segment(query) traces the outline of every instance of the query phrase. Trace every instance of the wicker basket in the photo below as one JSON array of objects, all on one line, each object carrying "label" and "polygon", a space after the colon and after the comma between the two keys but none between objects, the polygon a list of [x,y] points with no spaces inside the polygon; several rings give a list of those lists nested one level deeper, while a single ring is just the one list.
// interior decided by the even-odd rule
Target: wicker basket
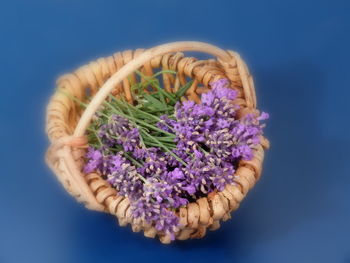
[{"label": "wicker basket", "polygon": [[[163,243],[170,243],[170,236],[156,230],[153,226],[139,220],[131,219],[129,199],[121,196],[97,173],[83,174],[82,170],[87,144],[85,132],[95,112],[106,97],[110,94],[124,93],[128,101],[132,100],[129,79],[136,80],[134,71],[138,69],[146,75],[152,76],[154,69],[169,69],[179,72],[176,76],[169,74],[162,74],[164,88],[168,91],[175,91],[182,85],[186,84],[186,79],[191,78],[195,80],[185,95],[188,99],[198,102],[201,94],[208,91],[210,82],[223,78],[229,78],[232,87],[238,89],[239,95],[236,102],[242,107],[237,114],[239,118],[250,112],[257,112],[255,92],[252,79],[245,64],[237,53],[230,51],[225,51],[209,44],[198,42],[174,42],[145,50],[141,49],[124,51],[105,58],[101,58],[59,78],[57,84],[59,88],[65,90],[80,100],[85,101],[87,96],[94,96],[87,108],[83,111],[70,99],[58,91],[53,95],[47,109],[47,131],[51,144],[46,156],[47,163],[68,192],[89,209],[108,212],[117,217],[121,226],[131,224],[133,232],[144,231],[144,236],[151,237],[158,236]],[[207,229],[214,230],[219,228],[221,220],[225,221],[230,218],[230,213],[238,208],[242,200],[260,177],[264,155],[264,151],[269,145],[268,141],[262,137],[260,145],[254,150],[254,158],[250,161],[241,161],[235,175],[235,184],[227,185],[223,192],[212,192],[208,196],[179,209],[178,214],[180,219],[181,229],[176,234],[176,239],[183,240],[190,238],[200,238],[205,235]],[[195,51],[207,53],[218,59],[201,60],[191,57],[185,57],[181,51]]]}]

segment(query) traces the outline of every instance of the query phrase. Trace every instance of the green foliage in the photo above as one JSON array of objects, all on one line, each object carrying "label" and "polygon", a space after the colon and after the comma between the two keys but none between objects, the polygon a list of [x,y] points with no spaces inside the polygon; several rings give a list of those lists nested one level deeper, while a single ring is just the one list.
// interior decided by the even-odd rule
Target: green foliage
[{"label": "green foliage", "polygon": [[[101,146],[102,144],[98,136],[98,131],[101,126],[111,122],[112,115],[118,115],[127,119],[132,123],[134,127],[138,128],[140,135],[141,146],[146,148],[151,147],[159,147],[172,155],[177,159],[185,164],[182,160],[175,155],[172,151],[176,146],[174,133],[165,131],[157,127],[157,123],[162,121],[159,116],[166,115],[170,118],[174,118],[175,105],[192,85],[193,81],[188,82],[183,86],[179,88],[177,92],[173,93],[168,92],[160,86],[160,82],[157,78],[163,73],[170,74],[176,74],[176,72],[168,70],[164,70],[158,72],[152,76],[145,76],[139,71],[134,72],[139,76],[142,81],[136,83],[132,83],[131,90],[132,90],[133,104],[128,103],[122,94],[120,98],[116,98],[110,95],[97,112],[95,117],[88,128],[87,136],[90,145],[97,148]],[[88,105],[80,101],[66,92],[61,90],[65,94],[84,108]],[[118,148],[114,151],[119,151],[122,149]],[[167,127],[172,131],[172,127]]]}]

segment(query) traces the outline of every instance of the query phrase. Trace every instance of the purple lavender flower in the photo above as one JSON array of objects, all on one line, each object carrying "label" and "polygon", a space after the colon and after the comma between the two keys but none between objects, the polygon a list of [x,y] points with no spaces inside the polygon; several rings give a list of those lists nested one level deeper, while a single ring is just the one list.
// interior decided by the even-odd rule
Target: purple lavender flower
[{"label": "purple lavender flower", "polygon": [[173,132],[173,128],[176,123],[176,121],[171,119],[166,115],[161,115],[163,116],[160,116],[161,121],[157,123],[157,127],[167,132],[171,133]]},{"label": "purple lavender flower", "polygon": [[229,100],[232,100],[236,98],[237,96],[237,91],[230,88],[229,87],[229,83],[227,79],[222,79],[215,82],[211,83],[215,97],[220,98],[225,98]]},{"label": "purple lavender flower", "polygon": [[140,146],[140,135],[138,129],[132,126],[132,124],[125,118],[118,115],[113,115],[110,122],[101,126],[99,130],[98,135],[103,143],[105,145],[109,147],[114,147],[117,145],[121,145],[125,152],[129,152],[134,151],[136,147]]},{"label": "purple lavender flower", "polygon": [[215,94],[212,92],[207,92],[209,93],[202,94],[201,99],[201,103],[208,106],[212,106],[213,103],[215,99]]},{"label": "purple lavender flower", "polygon": [[132,211],[134,217],[139,217],[145,220],[149,223],[155,222],[155,226],[158,231],[163,231],[171,235],[172,239],[174,239],[174,233],[176,232],[179,225],[179,220],[175,213],[168,209],[176,208],[186,203],[187,200],[180,197],[174,192],[174,188],[169,184],[167,182],[153,177],[148,179],[146,183],[143,186],[143,193],[142,197],[137,200],[132,205]]},{"label": "purple lavender flower", "polygon": [[213,90],[213,93],[214,97],[219,98],[225,98],[229,100],[231,100],[235,99],[237,95],[237,91],[230,88],[230,83],[228,79],[223,78],[211,83],[210,84]]},{"label": "purple lavender flower", "polygon": [[226,163],[216,156],[212,154],[206,154],[202,155],[202,159],[195,159],[184,168],[183,169],[186,177],[184,181],[182,181],[182,189],[186,191],[187,194],[196,198],[204,195],[216,189],[223,190],[224,186],[228,183],[232,183],[234,170],[233,164]]},{"label": "purple lavender flower", "polygon": [[127,196],[131,201],[136,200],[141,197],[142,193],[142,182],[140,178],[137,174],[136,168],[128,161],[123,157],[119,154],[110,156],[109,165],[109,170],[107,174],[107,178],[108,182],[116,188],[120,195]]},{"label": "purple lavender flower", "polygon": [[150,200],[143,196],[131,204],[132,212],[133,217],[142,219],[149,223],[154,223],[155,227],[158,231],[162,231],[166,233],[170,234],[172,240],[176,239],[174,233],[178,230],[179,224],[179,219],[173,211],[167,210],[169,209],[162,204],[159,204]]},{"label": "purple lavender flower", "polygon": [[269,114],[265,112],[260,113],[262,114],[256,119],[259,121],[265,120],[269,119]]},{"label": "purple lavender flower", "polygon": [[88,158],[88,162],[86,164],[84,168],[84,172],[86,173],[90,173],[96,170],[100,170],[103,163],[103,156],[100,150],[94,149],[93,147],[89,147],[86,156]]},{"label": "purple lavender flower", "polygon": [[234,102],[238,92],[230,87],[230,82],[226,79],[221,79],[211,84],[212,90],[202,95],[200,105],[190,101],[176,103],[174,116],[163,115],[155,126],[167,132],[175,134],[176,148],[169,152],[157,147],[146,148],[141,146],[140,133],[127,119],[118,115],[112,115],[109,122],[99,127],[98,136],[103,145],[98,150],[90,147],[86,156],[88,160],[83,170],[87,173],[97,170],[114,186],[121,195],[126,196],[130,199],[133,217],[142,219],[155,226],[157,230],[170,234],[173,238],[179,226],[179,220],[175,214],[176,209],[188,203],[215,190],[223,190],[225,185],[233,183],[234,173],[239,160],[250,160],[253,156],[253,149],[259,143],[264,125],[259,123],[269,118],[267,113],[263,112],[259,115],[249,114],[241,119],[237,119],[236,114],[238,107]]},{"label": "purple lavender flower", "polygon": [[152,147],[147,149],[144,154],[143,159],[142,159],[144,163],[142,167],[140,167],[136,170],[146,178],[156,176],[161,174],[162,172],[167,170],[167,164],[164,156],[163,155],[162,157],[163,153],[159,148]]}]

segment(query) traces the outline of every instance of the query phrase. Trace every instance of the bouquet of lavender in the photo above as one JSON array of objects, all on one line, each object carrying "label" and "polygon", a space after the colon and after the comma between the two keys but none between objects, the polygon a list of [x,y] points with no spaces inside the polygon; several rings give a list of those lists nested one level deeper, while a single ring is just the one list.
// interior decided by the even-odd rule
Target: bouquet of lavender
[{"label": "bouquet of lavender", "polygon": [[[211,90],[207,93],[202,95],[200,104],[182,99],[187,89],[192,85],[190,81],[175,93],[168,92],[161,88],[157,77],[162,71],[151,77],[147,77],[138,72],[144,81],[132,85],[134,104],[130,104],[122,97],[117,98],[110,96],[97,113],[95,118],[89,128],[89,148],[86,156],[87,160],[84,169],[86,173],[97,171],[117,190],[119,194],[129,198],[131,204],[132,216],[154,225],[156,229],[168,234],[173,238],[179,226],[179,220],[175,213],[179,207],[206,195],[212,191],[223,190],[226,184],[233,184],[235,170],[240,160],[250,160],[255,145],[259,144],[263,126],[259,122],[268,118],[268,113],[263,113],[258,116],[250,114],[241,119],[237,119],[236,112],[239,108],[234,102],[238,92],[229,87],[228,79],[221,79],[211,84]],[[165,73],[174,73],[169,70]]]}]

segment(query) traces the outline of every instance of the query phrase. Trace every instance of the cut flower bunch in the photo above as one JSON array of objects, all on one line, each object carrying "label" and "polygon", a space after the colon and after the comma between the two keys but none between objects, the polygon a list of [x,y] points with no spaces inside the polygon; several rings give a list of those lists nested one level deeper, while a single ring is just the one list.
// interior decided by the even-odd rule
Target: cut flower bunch
[{"label": "cut flower bunch", "polygon": [[157,78],[161,73],[177,74],[171,71],[159,72],[150,78],[136,71],[143,81],[132,85],[133,103],[129,103],[121,94],[115,97],[110,95],[100,108],[88,129],[89,147],[86,157],[84,173],[98,172],[117,190],[118,194],[129,198],[133,218],[138,218],[152,225],[158,230],[170,235],[172,240],[179,227],[179,219],[176,214],[179,208],[214,191],[222,191],[227,184],[234,184],[234,174],[240,160],[250,160],[253,156],[254,147],[259,144],[264,125],[259,122],[268,119],[268,114],[264,112],[258,115],[249,114],[239,120],[236,113],[239,107],[235,102],[237,91],[232,88],[228,80],[224,78],[211,83],[211,90],[201,96],[201,100],[198,104],[182,97],[193,82],[189,82],[174,93],[165,91]]}]

